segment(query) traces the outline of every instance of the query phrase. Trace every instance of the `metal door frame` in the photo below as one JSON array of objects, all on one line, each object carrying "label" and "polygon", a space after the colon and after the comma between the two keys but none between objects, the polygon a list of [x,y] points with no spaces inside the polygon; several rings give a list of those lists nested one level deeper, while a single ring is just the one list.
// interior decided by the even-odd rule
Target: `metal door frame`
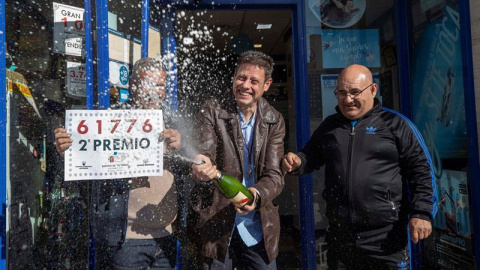
[{"label": "metal door frame", "polygon": [[7,121],[6,117],[7,115],[6,100],[7,96],[6,81],[6,33],[5,20],[6,16],[5,11],[5,0],[0,0],[0,129],[0,184],[0,197],[2,204],[1,203],[0,222],[0,239],[2,247],[0,253],[0,269],[6,269],[6,251],[7,243],[6,236],[7,238],[6,230],[7,204],[6,197],[7,161],[7,142],[6,125]]},{"label": "metal door frame", "polygon": [[476,114],[475,93],[473,65],[472,41],[471,32],[470,7],[469,0],[459,0],[460,31],[463,73],[464,93],[466,121],[468,138],[467,144],[468,148],[468,169],[467,174],[469,194],[472,206],[471,216],[473,225],[473,242],[476,267],[480,267],[480,197],[471,195],[480,193],[480,184],[478,180],[480,177],[480,167],[478,143],[477,120]]}]

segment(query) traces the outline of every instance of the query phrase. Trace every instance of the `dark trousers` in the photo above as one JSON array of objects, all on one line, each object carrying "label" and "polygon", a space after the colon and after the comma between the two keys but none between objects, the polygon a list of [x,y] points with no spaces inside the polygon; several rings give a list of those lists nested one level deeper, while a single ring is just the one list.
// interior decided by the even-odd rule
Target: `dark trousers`
[{"label": "dark trousers", "polygon": [[109,265],[108,269],[117,270],[125,270],[158,269],[167,270],[174,269],[176,262],[176,240],[171,236],[153,239],[126,239],[121,247],[112,247],[110,251],[109,261]]},{"label": "dark trousers", "polygon": [[236,228],[235,227],[232,237],[225,261],[225,262],[209,259],[204,262],[201,269],[208,270],[230,270],[234,267],[238,269],[251,270],[262,270],[266,269],[273,270],[277,269],[276,261],[274,260],[268,264],[268,258],[264,243],[263,241],[251,247],[247,247],[241,238]]},{"label": "dark trousers", "polygon": [[327,258],[329,269],[351,269],[360,270],[364,269],[387,270],[393,269],[398,270],[405,270],[410,269],[409,264],[409,257],[407,225],[402,223],[397,225],[391,225],[370,230],[362,230],[358,231],[353,228],[337,228],[330,226],[326,239],[328,245]]}]

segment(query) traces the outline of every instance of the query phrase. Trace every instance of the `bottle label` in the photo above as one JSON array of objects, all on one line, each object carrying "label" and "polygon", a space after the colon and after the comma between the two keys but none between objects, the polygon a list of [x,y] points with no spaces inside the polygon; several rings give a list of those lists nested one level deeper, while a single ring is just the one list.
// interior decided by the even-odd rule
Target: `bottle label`
[{"label": "bottle label", "polygon": [[247,204],[251,200],[241,192],[238,192],[234,197],[230,198],[230,201],[237,207],[242,207]]}]

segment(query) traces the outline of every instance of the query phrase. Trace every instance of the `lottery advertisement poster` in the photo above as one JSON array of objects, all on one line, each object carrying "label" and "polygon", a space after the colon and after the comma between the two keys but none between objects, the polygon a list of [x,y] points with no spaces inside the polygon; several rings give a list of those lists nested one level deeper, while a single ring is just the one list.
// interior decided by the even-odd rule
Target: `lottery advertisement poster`
[{"label": "lottery advertisement poster", "polygon": [[473,253],[472,233],[468,192],[467,173],[462,171],[443,170],[442,174],[437,183],[438,199],[438,211],[435,217],[433,224],[435,232],[435,239],[436,263],[443,269],[472,269],[473,264]]},{"label": "lottery advertisement poster", "polygon": [[53,2],[54,20],[54,27],[53,31],[54,43],[54,52],[68,55],[81,56],[85,56],[84,43],[85,34],[84,23],[84,9],[77,7]]},{"label": "lottery advertisement poster", "polygon": [[163,128],[162,110],[67,110],[65,126],[73,141],[72,145],[65,153],[65,181],[80,180],[111,179],[127,178],[145,176],[163,176],[163,142],[159,142],[159,135]]}]

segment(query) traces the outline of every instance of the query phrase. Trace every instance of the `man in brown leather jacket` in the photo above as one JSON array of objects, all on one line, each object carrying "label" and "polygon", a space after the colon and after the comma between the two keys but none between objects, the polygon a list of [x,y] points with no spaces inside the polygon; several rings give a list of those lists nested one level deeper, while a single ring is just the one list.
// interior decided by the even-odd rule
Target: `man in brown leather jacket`
[{"label": "man in brown leather jacket", "polygon": [[[271,57],[256,51],[246,51],[238,60],[233,81],[233,97],[227,100],[212,100],[207,102],[198,115],[197,120],[198,125],[196,130],[198,154],[195,159],[205,161],[203,165],[192,165],[192,171],[197,180],[191,195],[191,205],[187,221],[189,239],[192,245],[201,269],[230,269],[234,266],[240,269],[276,269],[276,260],[280,231],[278,207],[271,201],[280,194],[284,185],[283,174],[280,167],[280,160],[284,153],[285,124],[282,115],[270,105],[262,96],[269,88],[272,82],[273,61]],[[254,203],[237,209],[210,181],[216,176],[217,169],[238,179],[255,195]]]}]

